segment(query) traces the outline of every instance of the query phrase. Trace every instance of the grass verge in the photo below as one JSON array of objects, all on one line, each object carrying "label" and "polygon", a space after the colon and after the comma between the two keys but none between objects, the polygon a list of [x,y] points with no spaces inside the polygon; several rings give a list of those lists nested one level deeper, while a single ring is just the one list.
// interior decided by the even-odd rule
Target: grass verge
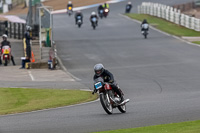
[{"label": "grass verge", "polygon": [[94,100],[97,98],[97,95],[92,95],[91,92],[86,91],[74,90],[67,90],[47,89],[34,89],[14,88],[0,88],[0,115],[2,115],[14,113],[26,112],[31,111],[57,107],[64,106],[86,102]]},{"label": "grass verge", "polygon": [[192,121],[188,122],[176,123],[160,125],[145,127],[136,128],[124,129],[108,131],[100,132],[95,132],[98,133],[200,133],[200,120],[196,121]]},{"label": "grass verge", "polygon": [[200,41],[195,41],[191,43],[200,44]]},{"label": "grass verge", "polygon": [[145,14],[125,14],[129,17],[133,19],[140,20],[138,21],[143,21],[144,19],[148,19],[147,20],[150,24],[151,25],[156,28],[170,34],[178,36],[200,36],[200,32],[195,31],[184,27],[170,22],[161,18],[160,18],[153,16]]}]

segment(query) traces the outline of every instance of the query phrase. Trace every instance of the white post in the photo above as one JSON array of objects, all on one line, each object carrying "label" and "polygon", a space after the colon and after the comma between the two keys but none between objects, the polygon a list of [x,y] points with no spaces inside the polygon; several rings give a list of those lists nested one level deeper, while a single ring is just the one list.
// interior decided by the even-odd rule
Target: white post
[{"label": "white post", "polygon": [[8,6],[8,4],[3,4],[3,13],[7,13],[9,11]]}]

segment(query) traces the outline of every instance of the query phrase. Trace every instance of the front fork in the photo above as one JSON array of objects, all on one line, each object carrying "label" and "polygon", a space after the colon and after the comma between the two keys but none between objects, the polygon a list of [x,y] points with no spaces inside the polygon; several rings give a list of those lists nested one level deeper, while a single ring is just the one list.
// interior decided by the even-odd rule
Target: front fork
[{"label": "front fork", "polygon": [[108,96],[108,91],[106,94],[107,99],[109,103],[110,104],[111,104],[109,94]]}]

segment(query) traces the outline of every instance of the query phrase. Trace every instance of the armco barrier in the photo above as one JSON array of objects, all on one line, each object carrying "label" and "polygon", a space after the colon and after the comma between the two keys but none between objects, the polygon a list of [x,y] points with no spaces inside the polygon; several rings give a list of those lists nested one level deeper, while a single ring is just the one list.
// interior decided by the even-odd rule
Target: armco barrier
[{"label": "armco barrier", "polygon": [[177,9],[172,7],[156,3],[147,2],[143,2],[140,7],[139,5],[138,8],[138,13],[143,14],[147,14],[158,17],[165,19],[169,21],[185,27],[191,29],[195,30],[196,31],[200,31],[200,19],[199,19],[183,14],[179,12],[181,11]]}]

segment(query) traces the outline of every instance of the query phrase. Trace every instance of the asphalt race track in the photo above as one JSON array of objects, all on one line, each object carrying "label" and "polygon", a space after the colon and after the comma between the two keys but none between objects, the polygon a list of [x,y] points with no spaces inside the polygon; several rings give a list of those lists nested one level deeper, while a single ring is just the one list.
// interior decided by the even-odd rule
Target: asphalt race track
[{"label": "asphalt race track", "polygon": [[[97,29],[93,30],[89,22],[90,13],[97,8],[88,9],[83,11],[84,15],[84,24],[80,29],[75,25],[74,16],[69,17],[65,14],[59,14],[54,16],[54,38],[56,42],[59,56],[67,70],[76,77],[80,79],[80,82],[92,89],[93,83],[93,66],[97,63],[101,63],[114,74],[115,78],[125,93],[125,97],[131,100],[127,105],[127,113],[121,114],[116,108],[113,115],[107,115],[101,106],[99,101],[81,105],[20,114],[4,116],[0,116],[0,133],[85,133],[97,131],[111,130],[125,128],[130,128],[160,124],[187,121],[200,119],[200,107],[199,103],[200,99],[200,81],[200,47],[194,45],[190,45],[182,41],[150,29],[150,33],[148,39],[144,39],[140,32],[140,24],[124,17],[120,14],[124,12],[125,2],[110,5],[111,11],[107,19],[100,20]],[[173,5],[175,3],[185,2],[189,0],[166,1],[162,0],[150,0],[154,2],[160,1],[165,4]],[[137,11],[136,6],[142,3],[133,1],[134,7],[133,13]]]}]

